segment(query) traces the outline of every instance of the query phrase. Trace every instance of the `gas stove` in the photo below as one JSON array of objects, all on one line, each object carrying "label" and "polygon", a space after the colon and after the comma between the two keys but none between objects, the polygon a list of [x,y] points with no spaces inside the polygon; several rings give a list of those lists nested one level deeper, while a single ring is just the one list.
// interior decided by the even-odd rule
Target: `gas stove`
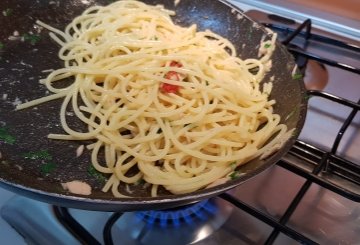
[{"label": "gas stove", "polygon": [[[296,0],[286,1],[279,0],[253,1],[236,0],[231,2],[243,9],[247,15],[277,32],[280,39],[294,55],[304,75],[306,87],[309,91],[309,105],[306,123],[299,139],[289,153],[272,168],[241,185],[235,189],[218,197],[187,206],[166,210],[119,213],[110,213],[71,209],[53,206],[20,196],[14,196],[5,191],[0,202],[1,209],[0,232],[4,244],[119,244],[123,245],[170,244],[174,245],[193,244],[203,245],[274,244],[360,244],[360,153],[359,149],[360,143],[360,91],[360,20],[351,15],[354,9],[347,13],[342,9],[338,9],[339,13],[334,13],[334,7],[326,6],[327,11],[320,11],[319,6],[311,5]],[[347,5],[355,1],[348,0]],[[334,1],[324,3],[330,5]]]}]

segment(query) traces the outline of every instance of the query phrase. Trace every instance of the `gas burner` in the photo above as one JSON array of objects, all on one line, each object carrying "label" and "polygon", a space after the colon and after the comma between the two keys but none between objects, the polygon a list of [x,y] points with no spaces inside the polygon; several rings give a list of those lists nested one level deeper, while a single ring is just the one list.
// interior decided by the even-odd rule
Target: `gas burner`
[{"label": "gas burner", "polygon": [[233,206],[221,199],[217,198],[213,199],[207,200],[198,203],[177,208],[159,211],[146,211],[130,213],[125,213],[118,222],[114,225],[112,233],[115,240],[124,241],[133,241],[133,244],[144,244],[142,245],[153,244],[161,245],[170,244],[175,245],[192,244],[204,239],[216,232],[228,219],[233,210]]},{"label": "gas burner", "polygon": [[206,200],[198,203],[185,206],[178,208],[171,209],[167,210],[155,211],[149,211],[137,212],[136,216],[147,223],[149,226],[158,224],[162,227],[174,226],[177,227],[181,225],[181,224],[188,225],[192,224],[198,219],[205,221],[217,212],[218,208],[212,201]]}]

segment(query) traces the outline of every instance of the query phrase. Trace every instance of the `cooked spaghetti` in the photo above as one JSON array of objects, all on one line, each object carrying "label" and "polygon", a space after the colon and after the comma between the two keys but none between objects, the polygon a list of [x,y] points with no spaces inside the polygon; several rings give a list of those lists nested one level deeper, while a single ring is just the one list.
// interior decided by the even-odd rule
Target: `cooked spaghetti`
[{"label": "cooked spaghetti", "polygon": [[[127,196],[119,191],[120,184],[131,185],[143,180],[151,185],[151,196],[157,196],[158,187],[162,186],[173,194],[189,193],[215,184],[220,180],[228,180],[236,168],[252,159],[270,154],[288,134],[287,126],[280,124],[280,116],[273,113],[274,100],[269,100],[272,84],[268,83],[260,84],[271,65],[271,56],[274,50],[276,35],[261,43],[261,58],[243,60],[237,56],[234,46],[226,39],[210,31],[197,31],[196,25],[181,27],[173,23],[170,17],[176,13],[159,6],[150,6],[138,1],[119,1],[106,6],[95,6],[88,9],[69,24],[63,32],[41,22],[37,23],[51,31],[50,36],[60,45],[59,58],[64,61],[64,67],[53,71],[41,82],[54,94],[17,106],[21,109],[55,99],[63,98],[60,114],[61,124],[66,134],[50,134],[48,138],[60,140],[94,140],[87,148],[91,151],[91,162],[97,171],[110,176],[102,191],[110,191],[117,197]],[[88,127],[85,132],[72,128],[67,117],[69,109]],[[74,80],[68,87],[57,88],[58,82],[69,78]]]}]

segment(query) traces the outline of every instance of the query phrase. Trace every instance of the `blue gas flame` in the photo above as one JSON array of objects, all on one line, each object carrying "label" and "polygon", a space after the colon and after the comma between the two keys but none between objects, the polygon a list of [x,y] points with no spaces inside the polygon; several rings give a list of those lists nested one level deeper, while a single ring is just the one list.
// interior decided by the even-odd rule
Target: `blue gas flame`
[{"label": "blue gas flame", "polygon": [[206,221],[211,215],[216,213],[218,209],[216,205],[210,200],[206,200],[197,203],[178,208],[168,210],[154,211],[147,211],[137,212],[136,215],[139,219],[145,221],[149,226],[158,225],[165,228],[170,226],[177,227],[184,223],[189,225],[193,224],[195,220],[199,220]]}]

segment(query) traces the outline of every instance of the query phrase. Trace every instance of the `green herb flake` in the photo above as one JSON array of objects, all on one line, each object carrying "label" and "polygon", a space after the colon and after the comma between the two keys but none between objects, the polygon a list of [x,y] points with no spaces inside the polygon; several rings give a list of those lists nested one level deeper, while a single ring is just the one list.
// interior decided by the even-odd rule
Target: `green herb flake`
[{"label": "green herb flake", "polygon": [[7,128],[1,127],[0,130],[0,140],[8,144],[12,145],[16,142],[16,138],[9,133]]},{"label": "green herb flake", "polygon": [[91,165],[87,170],[89,176],[96,178],[99,182],[104,183],[106,182],[106,177],[104,176]]},{"label": "green herb flake", "polygon": [[50,154],[47,150],[42,150],[40,151],[34,152],[30,152],[22,154],[22,156],[26,159],[36,160],[40,159],[45,160],[52,160],[52,156]]},{"label": "green herb flake", "polygon": [[233,169],[231,170],[235,170],[237,166],[236,162],[231,162],[233,163],[229,163],[231,164],[229,166]]},{"label": "green herb flake", "polygon": [[292,79],[297,80],[301,79],[303,76],[302,74],[298,73],[294,74],[292,77]]},{"label": "green herb flake", "polygon": [[209,86],[209,82],[207,80],[206,82],[206,86]]},{"label": "green herb flake", "polygon": [[236,170],[237,171],[234,171],[228,176],[232,179],[230,180],[234,180],[240,177],[241,174],[240,171]]},{"label": "green herb flake", "polygon": [[50,163],[46,163],[42,165],[41,164],[40,170],[43,175],[46,175],[50,173],[55,170],[57,166],[56,165],[55,163],[49,162]]},{"label": "green herb flake", "polygon": [[264,45],[264,48],[270,48],[271,46],[271,44],[267,43]]},{"label": "green herb flake", "polygon": [[22,36],[24,40],[24,41],[28,41],[29,42],[33,45],[35,45],[39,40],[40,42],[41,37],[38,35],[26,33],[27,34],[25,34]]},{"label": "green herb flake", "polygon": [[1,41],[0,44],[0,49],[3,49],[5,46]]},{"label": "green herb flake", "polygon": [[311,97],[311,95],[307,94],[305,94],[304,98],[305,100],[309,100]]},{"label": "green herb flake", "polygon": [[13,12],[14,11],[10,8],[5,9],[7,10],[2,11],[3,16],[7,17],[10,16]]},{"label": "green herb flake", "polygon": [[135,186],[142,185],[143,185],[147,182],[145,180],[141,178],[142,179],[140,179],[136,182],[134,184]]}]

